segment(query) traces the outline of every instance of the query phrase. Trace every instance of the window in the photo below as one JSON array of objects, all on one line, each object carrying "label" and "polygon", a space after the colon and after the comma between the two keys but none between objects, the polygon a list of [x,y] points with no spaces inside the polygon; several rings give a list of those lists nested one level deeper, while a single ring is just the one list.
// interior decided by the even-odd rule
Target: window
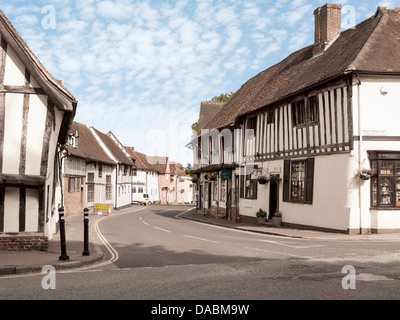
[{"label": "window", "polygon": [[306,123],[305,114],[305,105],[304,100],[300,100],[293,103],[292,104],[292,124],[295,126],[301,125]]},{"label": "window", "polygon": [[94,202],[94,191],[95,185],[93,184],[88,184],[87,187],[87,201],[90,202]]},{"label": "window", "polygon": [[224,181],[222,180],[221,184],[221,188],[220,199],[221,201],[225,202],[226,198],[226,181]]},{"label": "window", "polygon": [[143,187],[138,187],[138,193],[143,193],[143,189],[144,191]]},{"label": "window", "polygon": [[106,200],[112,200],[112,190],[111,175],[107,175],[106,178]]},{"label": "window", "polygon": [[88,173],[87,180],[88,183],[94,183],[94,173]]},{"label": "window", "polygon": [[215,181],[213,183],[213,199],[214,201],[218,201],[218,183],[219,182]]},{"label": "window", "polygon": [[137,169],[133,169],[132,174],[135,178],[137,175]]},{"label": "window", "polygon": [[102,164],[99,164],[99,168],[98,173],[99,178],[103,177],[102,176],[103,168]]},{"label": "window", "polygon": [[94,173],[88,173],[87,178],[87,201],[90,202],[94,202],[94,193],[95,189],[94,180]]},{"label": "window", "polygon": [[291,202],[308,204],[312,204],[313,200],[313,191],[314,169],[314,158],[299,161],[298,160],[294,161],[286,160],[284,163],[283,195],[283,202]]},{"label": "window", "polygon": [[273,111],[269,111],[267,114],[267,124],[274,124],[275,122],[275,112]]},{"label": "window", "polygon": [[76,179],[75,177],[72,177],[68,178],[68,192],[71,193],[72,193],[76,191]]},{"label": "window", "polygon": [[400,153],[380,153],[374,152],[370,153],[371,167],[374,171],[374,174],[371,179],[371,207],[380,208],[396,208],[400,209]]},{"label": "window", "polygon": [[252,179],[252,175],[251,173],[249,174],[243,174],[241,175],[240,194],[240,198],[251,199],[257,199],[257,197],[258,183],[256,179]]},{"label": "window", "polygon": [[136,193],[136,187],[134,185],[132,188],[132,193]]},{"label": "window", "polygon": [[[292,122],[293,126],[307,125],[312,124],[316,124],[319,120],[319,101],[317,96],[312,96],[305,99],[299,100],[293,103],[292,104]],[[307,100],[307,104],[305,103]]]}]

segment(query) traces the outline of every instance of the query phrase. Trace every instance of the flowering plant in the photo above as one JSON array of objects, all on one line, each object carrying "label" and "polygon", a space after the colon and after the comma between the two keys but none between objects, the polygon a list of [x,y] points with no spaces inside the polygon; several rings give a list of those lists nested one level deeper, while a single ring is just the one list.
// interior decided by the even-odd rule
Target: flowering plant
[{"label": "flowering plant", "polygon": [[362,169],[358,171],[356,177],[357,177],[362,180],[369,180],[374,173],[374,170],[372,169]]},{"label": "flowering plant", "polygon": [[283,180],[278,176],[272,175],[274,176],[271,176],[269,180],[272,182],[278,183]]},{"label": "flowering plant", "polygon": [[257,181],[261,184],[264,184],[268,182],[268,178],[265,176],[261,175],[257,177]]}]

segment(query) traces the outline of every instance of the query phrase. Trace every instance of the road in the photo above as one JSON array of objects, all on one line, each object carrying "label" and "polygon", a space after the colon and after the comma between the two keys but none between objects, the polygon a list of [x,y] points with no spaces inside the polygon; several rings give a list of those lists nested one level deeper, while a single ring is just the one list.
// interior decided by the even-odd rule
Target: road
[{"label": "road", "polygon": [[219,301],[228,300],[333,300],[372,299],[376,300],[399,299],[400,277],[400,250],[398,242],[382,241],[347,241],[294,239],[247,232],[213,226],[175,217],[189,208],[185,206],[153,206],[149,207],[134,207],[128,211],[108,217],[99,218],[96,222],[99,239],[104,239],[100,246],[107,257],[104,263],[76,270],[57,272],[54,289],[43,290],[43,275],[12,276],[0,278],[0,299],[79,300],[211,300]]}]

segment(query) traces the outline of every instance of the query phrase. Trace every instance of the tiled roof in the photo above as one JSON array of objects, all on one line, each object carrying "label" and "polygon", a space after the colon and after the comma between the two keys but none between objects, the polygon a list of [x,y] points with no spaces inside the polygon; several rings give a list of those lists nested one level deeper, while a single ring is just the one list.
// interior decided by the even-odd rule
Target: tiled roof
[{"label": "tiled roof", "polygon": [[134,162],[125,155],[125,154],[112,139],[109,135],[103,133],[96,129],[92,127],[93,131],[97,134],[106,147],[112,154],[117,161],[119,163],[134,166]]},{"label": "tiled roof", "polygon": [[282,61],[260,73],[246,82],[232,97],[209,123],[204,127],[208,129],[220,128],[234,124],[239,117],[269,106],[273,106],[310,89],[317,85],[355,72],[388,73],[400,73],[400,9],[388,10],[380,7],[375,15],[352,28],[341,32],[339,37],[321,54],[313,56],[313,44],[292,54]]},{"label": "tiled roof", "polygon": [[78,141],[78,146],[79,147],[75,148],[71,146],[67,146],[68,153],[74,156],[88,160],[104,163],[115,164],[115,163],[112,159],[108,157],[94,136],[86,125],[74,122],[71,127],[69,134],[74,134],[77,132],[79,136]]},{"label": "tiled roof", "polygon": [[220,102],[202,101],[201,103],[199,117],[198,124],[199,130],[203,129],[208,122],[220,111],[224,104],[224,103]]},{"label": "tiled roof", "polygon": [[155,170],[151,164],[147,161],[147,157],[146,155],[135,150],[134,149],[133,147],[124,147],[132,157],[134,160],[135,158],[135,166],[137,169],[150,170]]},{"label": "tiled roof", "polygon": [[156,171],[162,174],[169,172],[169,168],[167,168],[168,160],[169,160],[168,157],[152,156],[147,156],[147,160],[149,163],[154,169]]}]

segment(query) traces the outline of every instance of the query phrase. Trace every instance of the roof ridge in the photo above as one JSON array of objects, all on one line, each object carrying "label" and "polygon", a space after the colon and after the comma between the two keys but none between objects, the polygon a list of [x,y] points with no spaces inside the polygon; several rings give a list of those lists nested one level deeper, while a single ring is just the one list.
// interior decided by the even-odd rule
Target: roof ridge
[{"label": "roof ridge", "polygon": [[[367,54],[368,46],[369,48],[368,44],[372,42],[374,40],[374,36],[379,28],[383,28],[384,25],[388,22],[390,17],[389,16],[387,12],[388,11],[383,11],[378,8],[377,13],[369,19],[379,19],[379,20],[373,30],[368,37],[363,46],[359,51],[356,56],[352,63],[346,68],[345,72],[346,74],[346,71],[353,71],[357,70],[357,66],[360,61],[365,54]],[[379,17],[378,13],[380,12],[382,13]]]}]

